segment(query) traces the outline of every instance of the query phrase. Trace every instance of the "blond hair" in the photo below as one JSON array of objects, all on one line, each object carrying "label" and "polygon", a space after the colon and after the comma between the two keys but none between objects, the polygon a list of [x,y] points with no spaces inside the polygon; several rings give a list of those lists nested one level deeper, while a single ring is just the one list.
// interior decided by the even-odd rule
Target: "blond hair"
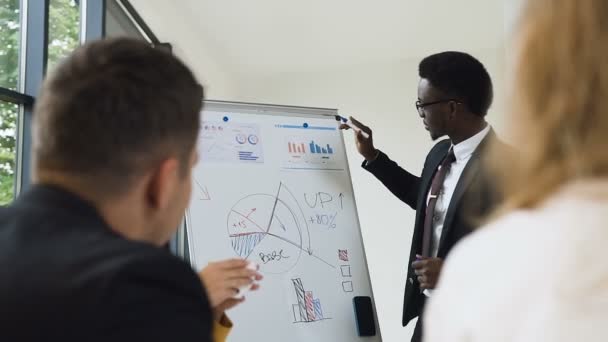
[{"label": "blond hair", "polygon": [[576,179],[608,177],[608,0],[531,0],[522,14],[516,36],[516,54],[511,106],[511,129],[520,152],[517,163],[510,165],[496,165],[503,169],[501,183],[505,201],[502,212],[519,208],[532,208],[537,206],[564,184]]}]

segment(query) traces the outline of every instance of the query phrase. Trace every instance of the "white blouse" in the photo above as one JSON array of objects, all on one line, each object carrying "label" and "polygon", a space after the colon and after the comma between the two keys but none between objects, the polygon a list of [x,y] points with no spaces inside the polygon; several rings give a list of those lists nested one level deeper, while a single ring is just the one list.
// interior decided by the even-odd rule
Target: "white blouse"
[{"label": "white blouse", "polygon": [[504,216],[459,242],[448,256],[433,297],[428,299],[424,320],[425,342],[468,341],[498,342],[503,341],[586,341],[608,341],[608,179],[600,181],[577,182],[564,187],[537,209],[517,212]]}]

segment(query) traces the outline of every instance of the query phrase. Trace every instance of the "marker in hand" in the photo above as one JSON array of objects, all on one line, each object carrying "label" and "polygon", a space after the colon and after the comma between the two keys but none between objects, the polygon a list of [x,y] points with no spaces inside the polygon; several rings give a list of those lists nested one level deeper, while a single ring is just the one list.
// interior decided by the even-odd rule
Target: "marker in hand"
[{"label": "marker in hand", "polygon": [[[242,287],[238,289],[238,292],[232,298],[239,299],[243,298],[245,293],[251,290],[254,285],[256,284],[255,281],[254,282],[254,283]],[[251,261],[250,260],[246,267],[247,269],[255,271],[259,270],[259,265]],[[254,280],[256,280],[255,279],[251,279]]]},{"label": "marker in hand", "polygon": [[347,118],[343,117],[339,115],[336,115],[336,120],[346,125],[352,129],[356,132],[361,132],[362,136],[367,139],[370,137],[368,133],[364,131],[360,128],[353,124],[351,120]]}]

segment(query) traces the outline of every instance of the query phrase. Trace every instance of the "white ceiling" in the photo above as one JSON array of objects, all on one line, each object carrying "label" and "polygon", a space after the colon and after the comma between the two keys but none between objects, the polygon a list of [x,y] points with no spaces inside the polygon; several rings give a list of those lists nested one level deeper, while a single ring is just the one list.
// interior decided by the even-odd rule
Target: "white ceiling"
[{"label": "white ceiling", "polygon": [[198,59],[196,50],[236,75],[254,75],[329,69],[344,66],[383,62],[419,57],[439,50],[455,49],[467,51],[501,47],[504,42],[505,21],[504,14],[506,0],[310,0],[303,1],[275,0],[131,0],[132,4],[160,39],[171,43],[189,57],[190,61]]}]

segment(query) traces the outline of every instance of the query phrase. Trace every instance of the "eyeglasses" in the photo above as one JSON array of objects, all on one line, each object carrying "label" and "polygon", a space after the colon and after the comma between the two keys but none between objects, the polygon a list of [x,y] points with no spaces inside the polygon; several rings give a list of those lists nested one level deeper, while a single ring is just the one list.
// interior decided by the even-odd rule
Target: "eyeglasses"
[{"label": "eyeglasses", "polygon": [[431,102],[423,103],[419,100],[415,102],[415,105],[420,116],[426,115],[424,109],[425,107],[441,103],[452,102],[454,102],[458,104],[462,104],[464,103],[460,101],[455,99],[443,99],[445,100],[440,100]]}]

